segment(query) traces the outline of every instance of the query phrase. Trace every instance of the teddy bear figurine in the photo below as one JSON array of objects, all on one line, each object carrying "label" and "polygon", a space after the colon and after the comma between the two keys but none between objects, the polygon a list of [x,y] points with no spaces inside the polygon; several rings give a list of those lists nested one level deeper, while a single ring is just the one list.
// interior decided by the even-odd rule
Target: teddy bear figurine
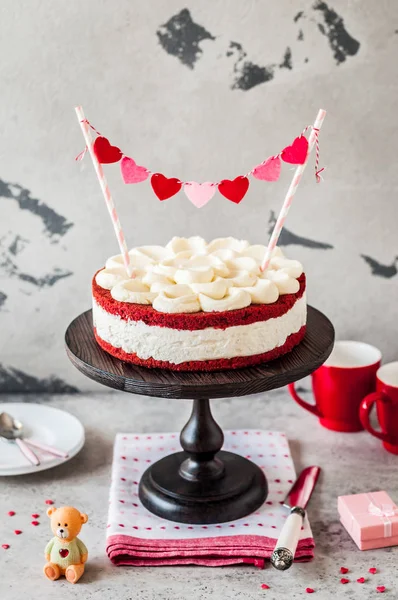
[{"label": "teddy bear figurine", "polygon": [[83,575],[88,555],[87,549],[83,542],[77,537],[83,524],[87,522],[88,518],[87,515],[72,507],[66,507],[56,508],[52,506],[46,511],[51,520],[51,527],[54,537],[50,540],[45,549],[45,558],[47,562],[44,567],[44,573],[47,578],[53,581],[57,580],[63,574],[69,583],[76,583]]}]

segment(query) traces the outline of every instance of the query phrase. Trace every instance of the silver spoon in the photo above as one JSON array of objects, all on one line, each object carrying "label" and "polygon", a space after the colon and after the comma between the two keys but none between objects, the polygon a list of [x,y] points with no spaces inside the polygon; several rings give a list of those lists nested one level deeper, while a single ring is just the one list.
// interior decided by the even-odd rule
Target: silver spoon
[{"label": "silver spoon", "polygon": [[14,418],[6,412],[2,412],[0,415],[0,437],[2,437],[9,441],[15,441],[21,452],[33,465],[38,466],[40,465],[40,461],[38,457],[21,438],[23,429],[22,423]]},{"label": "silver spoon", "polygon": [[[25,438],[24,443],[30,447],[41,450],[44,452],[51,454],[57,457],[63,458],[65,459],[69,457],[68,453],[58,448],[44,444],[44,443],[31,440]],[[8,413],[4,412],[0,414],[0,433],[3,421],[7,426],[7,428],[12,428],[16,437],[21,438],[23,437],[23,424],[19,420],[14,418]]]}]

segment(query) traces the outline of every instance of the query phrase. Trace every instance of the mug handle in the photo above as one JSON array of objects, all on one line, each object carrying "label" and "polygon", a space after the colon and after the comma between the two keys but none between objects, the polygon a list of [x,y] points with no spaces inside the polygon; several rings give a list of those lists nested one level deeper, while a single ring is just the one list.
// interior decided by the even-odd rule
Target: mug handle
[{"label": "mug handle", "polygon": [[295,385],[296,384],[292,383],[288,385],[288,389],[293,399],[303,408],[320,418],[322,418],[322,415],[319,410],[317,406],[309,403],[302,399],[297,393],[295,389]]},{"label": "mug handle", "polygon": [[382,392],[373,392],[364,398],[360,406],[360,410],[359,415],[361,422],[364,428],[372,435],[377,438],[381,439],[382,441],[389,442],[390,440],[388,435],[384,432],[375,430],[372,426],[370,422],[370,414],[375,403],[383,398]]}]

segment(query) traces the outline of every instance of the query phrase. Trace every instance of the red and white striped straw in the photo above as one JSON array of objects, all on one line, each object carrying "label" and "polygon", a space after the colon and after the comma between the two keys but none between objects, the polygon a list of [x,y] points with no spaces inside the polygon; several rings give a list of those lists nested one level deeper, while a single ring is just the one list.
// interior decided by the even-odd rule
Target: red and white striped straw
[{"label": "red and white striped straw", "polygon": [[104,173],[103,169],[96,156],[93,149],[93,142],[88,123],[85,118],[81,105],[74,108],[86,143],[86,146],[90,154],[101,188],[111,219],[123,259],[124,265],[129,277],[132,277],[132,270],[128,250],[123,232],[112,197]]},{"label": "red and white striped straw", "polygon": [[314,145],[318,137],[319,131],[323,123],[326,114],[325,110],[320,109],[317,116],[311,131],[308,142],[308,152],[305,162],[297,167],[291,183],[286,195],[280,212],[272,233],[260,271],[264,271],[269,265],[273,251],[276,246],[295,194],[305,168]]}]

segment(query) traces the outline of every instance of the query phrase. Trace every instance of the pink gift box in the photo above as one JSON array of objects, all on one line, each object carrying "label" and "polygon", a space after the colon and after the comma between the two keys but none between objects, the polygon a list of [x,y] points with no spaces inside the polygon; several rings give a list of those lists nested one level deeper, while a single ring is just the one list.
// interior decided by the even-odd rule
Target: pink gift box
[{"label": "pink gift box", "polygon": [[390,546],[398,545],[398,509],[396,505],[385,491],[372,492],[338,497],[338,510],[341,522],[353,539],[360,550],[372,549]]}]

